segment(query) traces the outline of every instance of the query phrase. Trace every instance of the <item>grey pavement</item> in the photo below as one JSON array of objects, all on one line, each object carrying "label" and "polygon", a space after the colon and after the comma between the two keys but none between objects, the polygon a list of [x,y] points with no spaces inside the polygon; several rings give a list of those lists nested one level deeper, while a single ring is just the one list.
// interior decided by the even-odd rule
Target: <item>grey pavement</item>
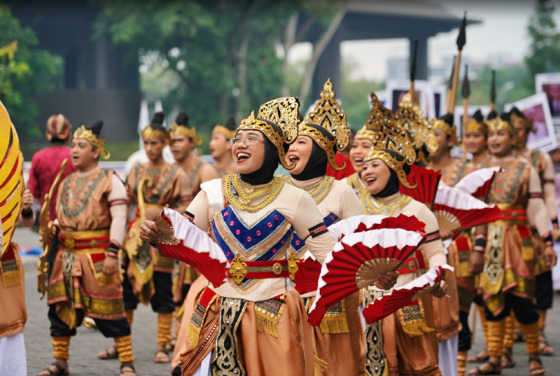
[{"label": "grey pavement", "polygon": [[[28,319],[25,331],[25,337],[28,365],[28,375],[35,375],[52,362],[52,350],[47,313],[46,297],[42,302],[36,290],[36,268],[38,257],[24,257],[24,263],[26,271],[26,297],[28,313]],[[119,364],[117,360],[98,360],[96,355],[100,350],[113,346],[113,340],[105,338],[97,331],[93,331],[80,327],[76,336],[72,338],[70,349],[70,374],[87,376],[100,375],[119,375]],[[157,317],[149,307],[141,306],[135,314],[132,330],[133,350],[136,358],[135,363],[139,375],[170,375],[170,364],[154,364],[153,359],[155,350]],[[550,344],[557,350],[558,354],[551,357],[543,357],[543,361],[547,371],[547,375],[560,375],[560,294],[555,294],[554,308],[548,313],[548,327],[547,334]],[[513,376],[529,375],[527,359],[524,343],[517,343],[514,350],[514,356],[517,363],[516,368],[504,370],[502,375]],[[37,246],[39,239],[38,235],[27,229],[17,228],[14,240],[18,242],[23,246]],[[469,355],[474,355],[485,347],[480,321],[476,325],[475,343]],[[468,369],[473,368],[477,364],[469,364]]]}]

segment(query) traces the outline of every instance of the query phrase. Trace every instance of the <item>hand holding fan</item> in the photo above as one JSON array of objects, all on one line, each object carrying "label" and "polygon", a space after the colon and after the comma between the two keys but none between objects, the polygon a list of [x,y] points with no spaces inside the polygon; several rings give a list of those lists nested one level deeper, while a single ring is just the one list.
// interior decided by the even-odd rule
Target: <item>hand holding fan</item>
[{"label": "hand holding fan", "polygon": [[368,324],[378,321],[384,318],[402,308],[416,301],[436,289],[443,278],[445,274],[445,270],[454,270],[450,266],[444,265],[429,270],[429,271],[403,286],[395,288],[382,296],[376,299],[363,310],[363,316]]},{"label": "hand holding fan", "polygon": [[410,184],[418,184],[417,188],[411,189],[407,188],[400,184],[400,192],[411,197],[416,200],[425,204],[431,209],[433,206],[439,183],[442,174],[438,171],[429,170],[425,168],[415,165],[411,165],[411,172],[406,176]]},{"label": "hand holding fan", "polygon": [[468,174],[461,179],[455,186],[456,189],[480,199],[480,200],[485,201],[490,189],[496,174],[501,171],[501,167],[493,167],[491,168],[483,168]]},{"label": "hand holding fan", "polygon": [[337,242],[346,236],[355,233],[372,230],[388,228],[389,229],[403,229],[409,231],[419,231],[423,232],[425,228],[425,224],[419,221],[416,217],[400,214],[395,217],[388,217],[380,215],[359,215],[342,220],[328,227],[330,233]]},{"label": "hand holding fan", "polygon": [[216,288],[223,284],[227,274],[228,265],[228,261],[220,247],[210,239],[206,233],[200,229],[189,220],[176,211],[165,207],[155,222],[161,231],[157,241],[157,247],[163,256],[172,258],[186,263],[194,267],[210,281]]},{"label": "hand holding fan", "polygon": [[468,194],[467,194],[456,188],[445,186],[439,186],[434,206],[432,210],[438,221],[440,229],[443,228],[455,232],[486,223],[492,222],[502,218],[502,214],[499,208],[494,205],[490,206]]},{"label": "hand holding fan", "polygon": [[402,229],[378,229],[345,236],[341,241],[336,244],[334,250],[330,253],[322,266],[316,298],[309,314],[309,322],[313,325],[319,325],[328,308],[360,289],[374,284],[378,275],[391,271],[397,270],[404,261],[408,259],[423,242],[427,235],[422,232],[407,231]]}]

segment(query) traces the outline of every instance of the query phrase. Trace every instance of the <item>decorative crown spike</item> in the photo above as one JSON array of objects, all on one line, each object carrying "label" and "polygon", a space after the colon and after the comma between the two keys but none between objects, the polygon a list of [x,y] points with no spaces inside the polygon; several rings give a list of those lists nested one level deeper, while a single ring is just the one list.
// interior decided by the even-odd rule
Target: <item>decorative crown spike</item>
[{"label": "decorative crown spike", "polygon": [[101,158],[106,160],[110,158],[110,152],[104,148],[105,143],[106,139],[105,137],[99,138],[90,130],[85,128],[85,125],[81,125],[74,133],[73,136],[74,139],[83,139],[89,141],[92,145],[100,150],[100,154]]},{"label": "decorative crown spike", "polygon": [[[308,115],[308,119],[300,124],[298,134],[308,136],[311,138],[326,152],[330,166],[336,170],[343,170],[346,166],[345,162],[340,168],[335,161],[336,152],[344,150],[348,144],[348,131],[346,115],[334,98],[335,96],[330,79],[325,82],[323,90],[320,94],[321,98],[312,111]],[[333,137],[333,141],[327,137],[317,129],[319,127],[325,129]]]}]

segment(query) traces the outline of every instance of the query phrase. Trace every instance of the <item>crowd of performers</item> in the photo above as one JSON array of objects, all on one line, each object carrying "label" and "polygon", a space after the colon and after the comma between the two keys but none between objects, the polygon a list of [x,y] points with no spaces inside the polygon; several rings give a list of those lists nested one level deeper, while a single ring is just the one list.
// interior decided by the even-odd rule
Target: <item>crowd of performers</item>
[{"label": "crowd of performers", "polygon": [[[31,227],[33,196],[43,202],[41,215],[44,243],[49,245],[46,290],[54,362],[38,375],[69,374],[70,342],[80,324],[95,325],[104,337],[114,338],[115,346],[99,352],[99,359],[119,359],[121,376],[136,376],[131,336],[137,303],[149,304],[158,317],[154,362],[171,364],[171,375],[196,376],[223,375],[370,375],[470,375],[499,374],[516,364],[511,351],[517,338],[525,339],[530,375],[545,374],[540,356],[554,353],[545,338],[546,313],[552,304],[552,267],[557,263],[552,241],[559,238],[553,166],[548,155],[525,147],[533,124],[517,108],[499,115],[493,110],[486,118],[478,111],[466,125],[462,141],[472,160],[452,158],[451,150],[459,142],[451,104],[442,118],[426,120],[410,92],[394,114],[372,93],[370,98],[371,110],[364,126],[353,135],[328,79],[314,108],[303,117],[297,97],[284,97],[271,100],[237,124],[233,118],[214,128],[209,148],[215,163],[206,163],[195,151],[201,140],[186,113],[181,112],[169,127],[164,126],[164,113],[158,112],[141,134],[148,161],[134,166],[123,183],[113,171],[100,168],[98,160],[110,158],[102,134],[103,121],[78,127],[70,138],[72,126],[62,114],[49,118],[45,133],[53,146],[34,155],[28,186],[21,190],[18,216],[20,224]],[[367,259],[351,277],[352,291],[328,306],[319,318],[312,320],[327,295],[329,267],[338,255],[356,256],[359,248],[342,247],[331,229],[369,218],[414,218],[422,227],[423,244],[391,270],[374,269],[375,259]],[[26,316],[23,269],[16,244],[5,238],[1,260],[0,374],[26,375],[23,336]],[[494,222],[456,228],[434,209],[438,192],[465,186],[479,207],[496,207],[501,216]],[[420,280],[432,270],[443,270],[445,277],[428,286],[422,294],[376,321],[365,312],[393,293]],[[467,360],[472,337],[468,316],[474,302],[485,332],[486,350]],[[483,194],[473,177],[478,171],[494,171]],[[165,162],[163,150],[169,144],[176,163]],[[367,284],[362,282],[365,271],[377,271]],[[274,175],[281,164],[290,175]],[[467,371],[467,361],[482,363]],[[224,275],[216,276],[222,265],[228,265]],[[6,114],[0,119],[4,128],[9,120]],[[299,278],[305,269],[313,278]],[[0,177],[9,180],[0,166]],[[4,159],[12,161],[8,148]],[[400,228],[386,228],[397,234]]]}]

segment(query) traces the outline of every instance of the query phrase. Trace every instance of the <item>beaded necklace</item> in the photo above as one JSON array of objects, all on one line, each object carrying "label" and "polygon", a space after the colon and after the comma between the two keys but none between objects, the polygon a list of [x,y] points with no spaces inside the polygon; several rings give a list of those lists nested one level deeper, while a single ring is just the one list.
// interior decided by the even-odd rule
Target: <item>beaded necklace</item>
[{"label": "beaded necklace", "polygon": [[[268,183],[260,185],[252,185],[242,182],[238,174],[233,175],[226,175],[223,179],[223,189],[224,195],[229,204],[238,209],[250,212],[256,212],[267,206],[269,204],[274,200],[280,191],[284,183],[284,179],[275,176],[272,181]],[[262,195],[267,195],[266,199],[261,203],[254,205],[250,205],[251,200]]]},{"label": "beaded necklace", "polygon": [[[328,176],[324,176],[316,182],[309,186],[304,188],[300,188],[307,192],[313,199],[317,205],[326,197],[330,190],[334,181],[334,177]],[[286,176],[286,182],[291,185],[297,187],[293,182],[290,176]]]},{"label": "beaded necklace", "polygon": [[353,189],[358,191],[357,192],[358,196],[360,196],[365,192],[367,192],[367,189],[365,188],[358,175],[358,173],[354,173],[347,178],[347,182]]},{"label": "beaded necklace", "polygon": [[400,208],[406,205],[410,202],[411,198],[410,196],[399,194],[399,196],[391,200],[385,201],[381,201],[374,198],[370,193],[366,191],[361,196],[362,205],[367,214],[372,215],[380,215],[391,216]]}]

